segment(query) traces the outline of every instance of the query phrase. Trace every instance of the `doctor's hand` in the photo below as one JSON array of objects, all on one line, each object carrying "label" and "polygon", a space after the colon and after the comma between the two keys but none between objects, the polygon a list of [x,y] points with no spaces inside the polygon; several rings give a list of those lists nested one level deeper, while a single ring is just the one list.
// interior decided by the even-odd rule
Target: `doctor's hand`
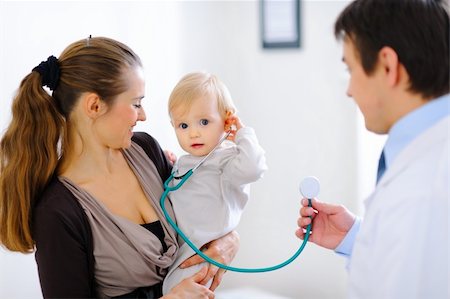
[{"label": "doctor's hand", "polygon": [[348,211],[344,206],[330,204],[313,199],[312,200],[312,207],[308,207],[308,199],[303,198],[301,202],[303,206],[300,210],[300,216],[298,220],[298,224],[299,228],[296,232],[297,237],[304,239],[306,227],[312,222],[312,233],[309,237],[309,241],[328,249],[334,249],[338,246],[352,226],[356,218],[353,214]]}]

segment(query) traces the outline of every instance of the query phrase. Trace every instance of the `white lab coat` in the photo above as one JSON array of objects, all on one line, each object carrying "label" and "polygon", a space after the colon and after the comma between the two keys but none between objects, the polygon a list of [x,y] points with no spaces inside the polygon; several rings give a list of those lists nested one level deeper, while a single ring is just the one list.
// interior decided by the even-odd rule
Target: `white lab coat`
[{"label": "white lab coat", "polygon": [[373,193],[365,202],[366,213],[355,242],[350,263],[349,298],[379,299],[400,298],[430,298],[434,299],[449,298],[449,270],[448,266],[449,250],[449,143],[450,117],[446,117],[412,141],[397,157],[386,171]]}]

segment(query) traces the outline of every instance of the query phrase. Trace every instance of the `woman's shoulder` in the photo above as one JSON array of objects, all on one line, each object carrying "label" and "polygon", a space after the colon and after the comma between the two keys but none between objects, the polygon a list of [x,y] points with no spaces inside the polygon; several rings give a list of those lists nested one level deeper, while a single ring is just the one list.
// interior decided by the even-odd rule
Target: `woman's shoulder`
[{"label": "woman's shoulder", "polygon": [[68,199],[73,196],[70,191],[66,188],[62,182],[60,182],[57,176],[53,176],[47,185],[44,189],[40,196],[38,196],[35,207],[40,209],[42,206],[51,207],[63,206],[72,203]]},{"label": "woman's shoulder", "polygon": [[38,245],[46,242],[50,239],[56,237],[63,238],[63,236],[70,236],[84,243],[89,243],[91,239],[91,235],[90,226],[86,215],[81,205],[75,197],[55,175],[37,200],[33,207],[32,216],[32,223],[33,237]]},{"label": "woman's shoulder", "polygon": [[80,204],[74,196],[55,175],[47,185],[45,189],[37,199],[33,207],[33,215],[35,221],[41,221],[49,218],[60,217],[66,220],[82,219],[84,216],[84,212]]}]

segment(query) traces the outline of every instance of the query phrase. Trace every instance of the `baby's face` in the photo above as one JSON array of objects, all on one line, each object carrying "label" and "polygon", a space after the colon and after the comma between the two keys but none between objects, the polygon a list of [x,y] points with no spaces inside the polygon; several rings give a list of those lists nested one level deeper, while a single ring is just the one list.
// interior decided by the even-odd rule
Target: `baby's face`
[{"label": "baby's face", "polygon": [[172,123],[174,127],[178,141],[183,150],[192,155],[197,156],[203,156],[208,154],[218,143],[224,134],[225,119],[218,110],[217,100],[213,97],[207,95],[194,100],[190,109],[186,110],[185,107],[178,107],[170,112]]}]

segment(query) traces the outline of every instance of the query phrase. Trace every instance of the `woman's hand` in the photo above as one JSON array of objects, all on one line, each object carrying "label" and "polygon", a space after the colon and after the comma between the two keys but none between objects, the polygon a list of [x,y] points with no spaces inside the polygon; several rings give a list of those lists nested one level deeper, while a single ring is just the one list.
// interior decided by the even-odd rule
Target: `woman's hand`
[{"label": "woman's hand", "polygon": [[312,222],[312,233],[309,238],[309,241],[328,249],[334,249],[338,246],[352,226],[356,218],[353,214],[348,211],[344,206],[330,204],[313,199],[312,202],[312,207],[308,207],[308,200],[303,198],[302,203],[303,206],[300,210],[300,216],[298,220],[299,229],[295,233],[300,239],[304,239],[305,231],[306,227]]},{"label": "woman's hand", "polygon": [[[233,231],[226,235],[205,245],[202,250],[207,256],[225,265],[229,265],[234,258],[239,248],[240,241],[238,233]],[[200,283],[201,284],[206,284],[212,277],[213,281],[210,287],[210,290],[214,291],[219,285],[226,270],[220,269],[216,266],[209,264],[208,271],[206,275]],[[204,259],[198,255],[194,255],[185,261],[179,267],[184,268],[204,262]]]},{"label": "woman's hand", "polygon": [[166,149],[165,151],[164,149],[164,153],[167,159],[171,164],[173,166],[177,160],[177,156],[171,151]]},{"label": "woman's hand", "polygon": [[200,283],[203,281],[208,271],[207,267],[205,266],[198,272],[194,275],[183,280],[176,286],[166,295],[160,299],[183,299],[187,298],[191,299],[211,299],[215,298],[213,291],[209,289]]}]

